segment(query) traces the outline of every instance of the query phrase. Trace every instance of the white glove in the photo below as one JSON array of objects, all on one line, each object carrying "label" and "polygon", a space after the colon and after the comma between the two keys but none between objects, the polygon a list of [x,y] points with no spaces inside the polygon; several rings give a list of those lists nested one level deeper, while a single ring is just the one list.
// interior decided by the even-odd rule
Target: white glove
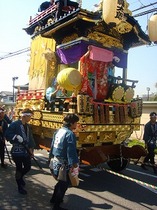
[{"label": "white glove", "polygon": [[22,143],[23,142],[23,138],[19,135],[16,136],[16,137],[19,143]]}]

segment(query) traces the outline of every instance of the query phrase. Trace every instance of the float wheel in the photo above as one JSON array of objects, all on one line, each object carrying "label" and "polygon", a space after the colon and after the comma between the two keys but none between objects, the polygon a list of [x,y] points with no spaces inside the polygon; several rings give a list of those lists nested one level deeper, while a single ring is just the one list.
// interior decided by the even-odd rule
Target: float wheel
[{"label": "float wheel", "polygon": [[129,159],[119,158],[120,159],[112,160],[108,161],[107,163],[110,168],[114,171],[118,172],[123,170],[127,167],[129,163]]}]

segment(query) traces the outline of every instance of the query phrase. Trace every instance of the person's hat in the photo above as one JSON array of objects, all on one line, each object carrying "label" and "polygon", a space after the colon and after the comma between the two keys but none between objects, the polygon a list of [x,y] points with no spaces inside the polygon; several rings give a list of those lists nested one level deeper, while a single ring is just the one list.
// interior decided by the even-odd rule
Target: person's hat
[{"label": "person's hat", "polygon": [[157,116],[156,112],[151,112],[150,115],[150,117],[156,117]]},{"label": "person's hat", "polygon": [[33,115],[33,111],[31,109],[25,108],[27,109],[22,110],[21,115],[22,116],[32,116]]}]

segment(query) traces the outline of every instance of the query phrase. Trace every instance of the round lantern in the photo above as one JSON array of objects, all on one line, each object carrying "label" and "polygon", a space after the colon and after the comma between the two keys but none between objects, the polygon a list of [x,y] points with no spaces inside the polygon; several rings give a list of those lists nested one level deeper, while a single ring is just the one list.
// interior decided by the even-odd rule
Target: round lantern
[{"label": "round lantern", "polygon": [[73,68],[66,68],[62,70],[58,73],[57,77],[57,81],[60,86],[67,90],[71,91],[76,90],[80,90],[81,87],[82,77],[80,73],[77,69]]},{"label": "round lantern", "polygon": [[157,14],[153,14],[155,15],[151,16],[148,22],[148,31],[149,37],[152,42],[157,42]]}]

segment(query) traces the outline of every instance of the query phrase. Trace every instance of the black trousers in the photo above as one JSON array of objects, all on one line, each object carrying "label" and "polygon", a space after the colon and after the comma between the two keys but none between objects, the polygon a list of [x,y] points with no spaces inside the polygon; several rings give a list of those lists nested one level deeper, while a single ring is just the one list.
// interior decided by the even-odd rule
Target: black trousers
[{"label": "black trousers", "polygon": [[0,140],[0,153],[1,165],[4,165],[5,149],[5,141]]},{"label": "black trousers", "polygon": [[31,167],[31,158],[28,154],[27,156],[13,156],[12,158],[15,163],[16,167],[15,179],[16,179],[18,186],[22,183],[20,182],[24,175],[28,173],[30,171]]},{"label": "black trousers", "polygon": [[148,153],[144,160],[144,163],[149,161],[149,159],[151,164],[155,164],[155,160],[154,159],[155,155],[154,150],[156,149],[151,146],[147,145]]},{"label": "black trousers", "polygon": [[55,186],[53,196],[52,194],[52,198],[54,201],[54,205],[55,207],[59,207],[61,202],[62,202],[66,191],[67,191],[70,181],[67,173],[67,180],[66,182],[64,181],[59,180]]}]

